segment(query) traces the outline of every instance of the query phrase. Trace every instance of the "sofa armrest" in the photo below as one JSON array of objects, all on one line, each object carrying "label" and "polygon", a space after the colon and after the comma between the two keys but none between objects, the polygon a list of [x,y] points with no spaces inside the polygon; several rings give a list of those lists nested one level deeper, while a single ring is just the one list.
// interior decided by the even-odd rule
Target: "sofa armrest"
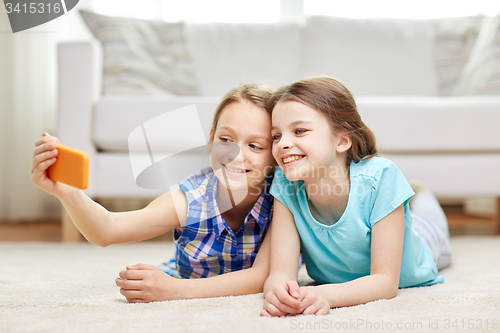
[{"label": "sofa armrest", "polygon": [[57,134],[62,144],[88,152],[90,159],[89,187],[85,192],[91,197],[95,192],[95,166],[96,148],[92,141],[92,121],[93,105],[100,95],[102,64],[102,51],[100,46],[97,42],[89,41],[83,42],[67,42],[58,44],[58,117]]}]

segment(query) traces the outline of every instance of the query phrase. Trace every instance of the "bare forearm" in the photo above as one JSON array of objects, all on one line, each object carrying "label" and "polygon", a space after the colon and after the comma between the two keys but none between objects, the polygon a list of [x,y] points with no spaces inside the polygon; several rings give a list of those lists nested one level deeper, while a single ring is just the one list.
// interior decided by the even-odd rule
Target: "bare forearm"
[{"label": "bare forearm", "polygon": [[179,280],[179,286],[178,293],[176,298],[180,299],[203,298],[212,297],[233,296],[253,294],[262,292],[264,283],[267,277],[267,270],[263,268],[254,267],[224,274],[208,278],[193,279]]},{"label": "bare forearm", "polygon": [[68,193],[68,195],[59,198],[59,199],[70,216],[74,224],[89,242],[102,246],[106,246],[110,244],[110,238],[112,225],[112,213],[111,213],[88,197],[83,191],[75,189]]},{"label": "bare forearm", "polygon": [[375,274],[356,279],[349,282],[338,284],[325,284],[312,288],[320,288],[322,292],[327,298],[332,308],[356,305],[365,303],[381,299],[390,299],[396,296],[398,288],[398,282],[383,274]]},{"label": "bare forearm", "polygon": [[275,210],[271,230],[277,229],[273,233],[271,246],[270,267],[270,272],[264,287],[264,297],[271,290],[276,283],[286,281],[295,281],[297,280],[300,251],[300,240],[298,232],[296,228],[293,216],[289,210],[278,200],[274,200]]}]

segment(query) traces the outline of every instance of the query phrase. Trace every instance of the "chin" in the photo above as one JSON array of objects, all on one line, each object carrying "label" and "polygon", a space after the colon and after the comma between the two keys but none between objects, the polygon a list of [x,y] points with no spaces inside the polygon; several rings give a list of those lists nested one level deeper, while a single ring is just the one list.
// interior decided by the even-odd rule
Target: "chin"
[{"label": "chin", "polygon": [[291,170],[287,171],[282,169],[282,170],[284,173],[287,180],[292,181],[297,181],[301,179],[295,170]]},{"label": "chin", "polygon": [[[235,190],[239,190],[248,189],[248,182],[247,177],[231,177],[231,175],[225,174],[225,176],[221,169],[220,169],[215,172],[216,177],[217,177],[220,184],[227,188],[229,183],[229,188],[234,191]],[[228,185],[226,182],[227,179]]]},{"label": "chin", "polygon": [[[244,182],[237,180],[228,179],[229,185],[229,189],[232,191],[248,191],[249,186],[247,182],[245,180]],[[224,183],[223,185],[226,187],[227,187]]]},{"label": "chin", "polygon": [[[284,173],[288,181],[294,181],[303,180],[308,177],[304,177],[304,174],[303,169],[301,168],[297,169],[292,166],[291,167],[281,166],[281,169]],[[306,175],[307,173],[307,172],[305,173]]]}]

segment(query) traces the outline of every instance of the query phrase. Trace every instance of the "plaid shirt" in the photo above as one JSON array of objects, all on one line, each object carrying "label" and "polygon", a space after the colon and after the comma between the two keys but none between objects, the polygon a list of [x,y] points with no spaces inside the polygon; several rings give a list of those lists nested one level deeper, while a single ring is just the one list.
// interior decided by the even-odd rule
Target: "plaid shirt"
[{"label": "plaid shirt", "polygon": [[256,257],[257,253],[268,230],[272,211],[272,197],[269,192],[272,176],[267,177],[264,189],[251,211],[247,215],[242,226],[235,234],[222,217],[217,204],[217,187],[218,181],[211,167],[201,170],[179,185],[186,193],[188,208],[187,218],[184,228],[174,230],[174,239],[176,243],[176,253],[171,260],[158,266],[162,270],[175,277],[188,278],[204,278],[251,267]]}]

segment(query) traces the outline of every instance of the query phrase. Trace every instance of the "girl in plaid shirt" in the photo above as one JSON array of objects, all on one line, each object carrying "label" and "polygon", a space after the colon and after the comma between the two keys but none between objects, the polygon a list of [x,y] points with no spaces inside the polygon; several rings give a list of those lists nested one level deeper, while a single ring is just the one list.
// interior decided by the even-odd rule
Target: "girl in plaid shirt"
[{"label": "girl in plaid shirt", "polygon": [[163,194],[141,210],[117,213],[110,212],[92,200],[82,191],[62,183],[52,181],[47,175],[47,170],[56,160],[58,139],[45,133],[36,143],[31,173],[33,183],[58,198],[70,215],[75,224],[89,242],[102,246],[138,241],[153,238],[174,229],[176,253],[170,261],[158,266],[139,264],[127,267],[116,280],[121,292],[129,302],[145,302],[192,298],[238,295],[261,292],[269,269],[269,237],[264,239],[269,227],[272,202],[272,197],[269,192],[275,162],[272,156],[271,121],[267,104],[272,92],[269,88],[248,84],[233,89],[226,94],[215,112],[208,149],[211,153],[211,167],[202,170],[180,184],[180,188]]}]

